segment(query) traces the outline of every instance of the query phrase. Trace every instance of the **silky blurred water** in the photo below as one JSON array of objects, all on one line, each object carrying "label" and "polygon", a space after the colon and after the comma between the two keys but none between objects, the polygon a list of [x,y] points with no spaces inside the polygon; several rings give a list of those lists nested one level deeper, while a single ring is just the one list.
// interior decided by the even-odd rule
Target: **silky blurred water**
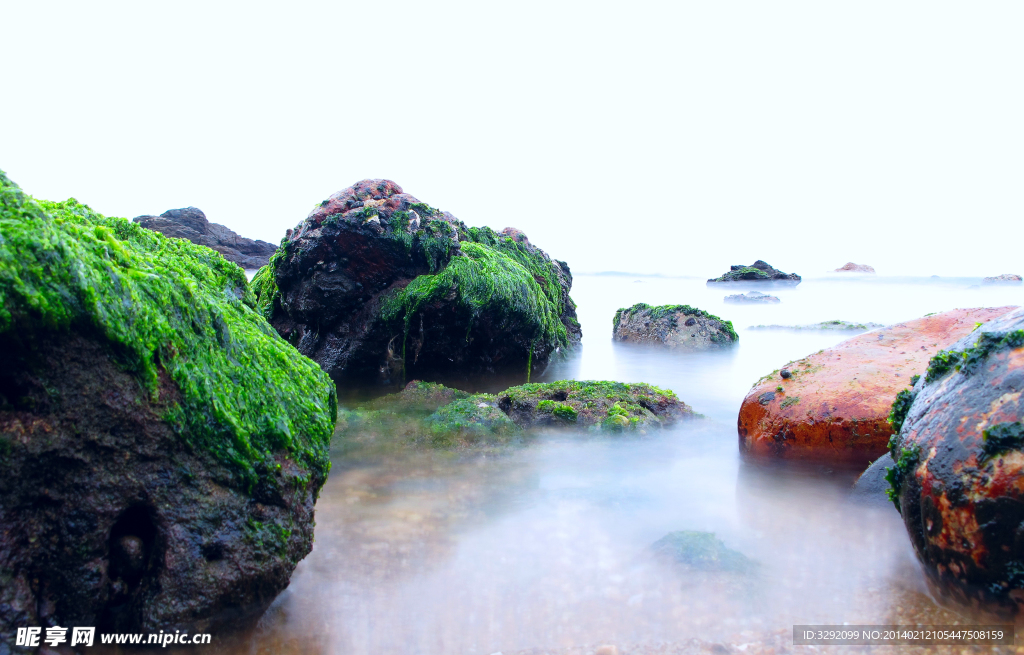
[{"label": "silky blurred water", "polygon": [[[834,319],[889,324],[953,308],[1024,304],[1024,288],[980,286],[980,279],[877,279],[868,277],[808,279],[795,288],[769,290],[783,301],[775,305],[725,305],[723,296],[737,291],[706,287],[704,280],[580,275],[572,288],[585,338],[579,353],[547,370],[542,378],[608,379],[647,382],[672,389],[706,419],[640,437],[597,438],[586,435],[546,434],[529,446],[501,455],[406,452],[375,457],[339,456],[318,503],[315,547],[255,631],[225,637],[207,651],[239,653],[431,654],[436,653],[592,652],[599,644],[615,644],[621,653],[646,652],[695,639],[748,652],[774,652],[768,645],[789,642],[793,623],[949,623],[968,619],[936,606],[926,593],[900,518],[891,507],[866,507],[848,502],[849,478],[810,471],[760,469],[741,463],[737,450],[736,417],[741,400],[754,381],[786,362],[842,341],[856,333],[748,329],[757,324],[799,325]],[[734,348],[690,355],[612,343],[611,324],[615,310],[638,302],[690,304],[732,321],[741,337]],[[648,556],[649,545],[671,531],[708,530],[761,565],[755,576],[690,574]]]}]

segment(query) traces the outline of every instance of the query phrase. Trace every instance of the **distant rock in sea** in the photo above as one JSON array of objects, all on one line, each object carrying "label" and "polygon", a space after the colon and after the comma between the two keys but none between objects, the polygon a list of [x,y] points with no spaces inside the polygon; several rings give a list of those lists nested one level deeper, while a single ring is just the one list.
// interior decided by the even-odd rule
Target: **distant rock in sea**
[{"label": "distant rock in sea", "polygon": [[876,272],[872,266],[853,263],[854,262],[849,262],[841,267],[833,270],[836,272],[847,272],[866,273],[875,274]]},{"label": "distant rock in sea", "polygon": [[1022,276],[1015,274],[1004,274],[996,276],[983,278],[983,284],[990,285],[1017,285],[1022,284]]},{"label": "distant rock in sea", "polygon": [[838,320],[833,320],[813,324],[799,325],[760,325],[752,326],[748,329],[757,330],[830,330],[855,331],[867,331],[885,326],[882,324],[870,322],[860,323],[854,323]]},{"label": "distant rock in sea", "polygon": [[778,297],[761,293],[757,291],[751,291],[745,294],[735,294],[724,297],[724,302],[729,303],[758,303],[762,304],[769,303],[780,303],[781,301]]},{"label": "distant rock in sea", "polygon": [[131,220],[143,227],[163,234],[169,237],[183,238],[197,244],[206,246],[222,254],[226,259],[235,263],[245,269],[258,269],[267,264],[271,255],[276,251],[277,246],[268,242],[244,238],[223,225],[211,223],[200,209],[192,207],[177,209],[169,209],[159,216],[148,215],[138,216]]},{"label": "distant rock in sea", "polygon": [[732,265],[730,271],[717,278],[709,279],[707,285],[726,283],[753,283],[774,284],[784,286],[795,286],[799,284],[802,278],[796,274],[787,274],[771,266],[762,260],[757,260],[751,266]]},{"label": "distant rock in sea", "polygon": [[653,307],[645,303],[638,303],[631,307],[618,309],[613,320],[613,337],[615,341],[624,342],[658,344],[685,350],[702,350],[731,344],[739,339],[731,323],[699,309],[684,305],[666,305]]}]

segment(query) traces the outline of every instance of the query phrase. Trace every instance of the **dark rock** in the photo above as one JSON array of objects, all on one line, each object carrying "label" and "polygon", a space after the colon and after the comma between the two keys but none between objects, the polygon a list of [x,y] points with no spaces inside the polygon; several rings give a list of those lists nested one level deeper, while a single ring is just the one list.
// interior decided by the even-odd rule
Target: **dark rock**
[{"label": "dark rock", "polygon": [[724,297],[724,302],[729,303],[747,303],[772,304],[782,302],[778,297],[761,293],[756,291],[751,291],[744,294],[735,294]]},{"label": "dark rock", "polygon": [[887,493],[890,487],[889,483],[886,479],[887,471],[895,466],[890,454],[886,453],[875,461],[859,476],[850,493],[850,499],[858,503],[880,507],[893,507]]},{"label": "dark rock", "polygon": [[267,242],[245,238],[224,226],[216,223],[210,223],[202,211],[194,207],[167,210],[159,216],[146,215],[136,217],[132,220],[147,229],[159,232],[169,237],[186,239],[194,243],[206,246],[221,253],[226,259],[235,263],[246,269],[257,269],[267,264],[271,255],[277,250],[277,246]]},{"label": "dark rock", "polygon": [[990,285],[1020,285],[1024,281],[1020,275],[1014,274],[1004,274],[996,276],[983,278],[983,284]]},{"label": "dark rock", "polygon": [[1019,617],[1024,598],[1024,402],[1020,394],[1024,386],[1024,309],[1019,308],[981,326],[931,359],[925,376],[911,390],[901,393],[893,407],[894,424],[900,428],[890,453],[896,462],[890,481],[912,543],[936,596],[962,606],[980,607],[991,612]]},{"label": "dark rock", "polygon": [[569,292],[572,280],[568,265],[551,258],[511,227],[500,234],[488,228],[470,228],[450,214],[427,206],[389,180],[364,180],[324,200],[295,230],[276,256],[252,281],[261,308],[278,332],[337,380],[346,382],[394,384],[408,378],[455,379],[498,373],[518,373],[528,379],[529,371],[542,371],[553,356],[579,343],[581,333]]},{"label": "dark rock", "polygon": [[787,369],[786,370],[785,368],[780,370],[780,376],[784,379],[788,379],[792,377],[792,376],[791,372]]},{"label": "dark rock", "polygon": [[751,266],[733,265],[728,272],[719,277],[707,280],[708,285],[723,283],[753,283],[769,285],[790,286],[795,286],[800,283],[801,277],[795,273],[787,274],[772,267],[762,260],[757,260]]},{"label": "dark rock", "polygon": [[653,307],[644,303],[639,303],[629,308],[621,308],[616,312],[613,322],[613,339],[620,342],[660,344],[684,350],[700,350],[734,344],[739,338],[730,322],[688,305],[668,305]]},{"label": "dark rock", "polygon": [[243,271],[206,248],[169,239],[122,219],[103,217],[73,199],[59,204],[32,200],[0,172],[0,394],[0,644],[11,643],[16,626],[78,625],[114,632],[153,632],[175,628],[205,631],[258,616],[287,585],[294,566],[312,549],[314,501],[326,477],[335,395],[328,377],[277,337],[254,310]]}]

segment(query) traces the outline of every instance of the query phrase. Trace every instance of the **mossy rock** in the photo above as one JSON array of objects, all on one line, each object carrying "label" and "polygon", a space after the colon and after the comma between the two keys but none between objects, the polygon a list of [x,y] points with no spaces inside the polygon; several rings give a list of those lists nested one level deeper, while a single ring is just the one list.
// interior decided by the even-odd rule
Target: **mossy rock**
[{"label": "mossy rock", "polygon": [[579,342],[581,332],[569,292],[573,280],[567,264],[551,258],[512,227],[500,233],[486,227],[469,227],[452,215],[424,204],[390,180],[364,180],[326,199],[289,236],[267,266],[253,279],[258,306],[281,334],[341,383],[395,385],[411,378],[445,380],[503,373],[519,373],[524,379]]},{"label": "mossy rock", "polygon": [[758,567],[757,563],[741,553],[729,548],[713,533],[697,531],[677,531],[666,535],[650,546],[651,550],[656,556],[665,558],[692,571],[711,572],[748,573],[755,572]]},{"label": "mossy rock", "polygon": [[441,407],[453,401],[470,397],[469,393],[437,383],[415,380],[408,383],[401,392],[386,395],[363,404],[364,408],[370,410],[382,410],[409,413],[433,413]]},{"label": "mossy rock", "polygon": [[695,416],[692,409],[677,398],[673,392],[642,383],[630,384],[617,382],[564,380],[550,383],[531,383],[513,387],[498,395],[498,406],[520,427],[554,426],[598,429],[616,432],[667,426],[681,419]]},{"label": "mossy rock", "polygon": [[645,303],[637,303],[631,307],[618,309],[613,320],[613,338],[620,342],[663,345],[670,348],[690,351],[710,349],[730,345],[738,341],[738,336],[731,322],[689,305],[672,305],[652,306]]},{"label": "mossy rock", "polygon": [[496,396],[486,394],[478,394],[467,398],[455,400],[441,407],[426,420],[430,435],[431,445],[438,447],[448,447],[478,443],[488,443],[505,442],[520,435],[521,429],[503,412],[498,408]]},{"label": "mossy rock", "polygon": [[762,260],[757,260],[751,266],[739,265],[733,265],[730,270],[717,278],[709,279],[707,285],[726,283],[749,283],[762,285],[795,286],[801,282],[802,278],[795,273],[787,274],[771,266]]},{"label": "mossy rock", "polygon": [[17,625],[96,625],[101,631],[150,632],[172,625],[208,627],[260,614],[288,582],[295,565],[312,549],[314,503],[330,467],[328,448],[336,410],[335,387],[319,367],[282,340],[257,310],[243,271],[211,249],[149,231],[124,219],[102,216],[78,201],[34,201],[0,172],[0,432],[0,607],[22,609],[0,612],[0,644]]}]

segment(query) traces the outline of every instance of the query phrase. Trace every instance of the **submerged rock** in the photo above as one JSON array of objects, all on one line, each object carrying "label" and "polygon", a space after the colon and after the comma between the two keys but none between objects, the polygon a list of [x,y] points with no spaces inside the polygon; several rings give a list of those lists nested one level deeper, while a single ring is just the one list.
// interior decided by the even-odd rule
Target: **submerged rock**
[{"label": "submerged rock", "polygon": [[762,325],[752,326],[747,329],[756,330],[824,330],[855,331],[867,331],[883,327],[884,325],[872,322],[856,323],[839,320],[832,320],[818,323],[802,325]]},{"label": "submerged rock", "polygon": [[903,392],[893,407],[894,426],[900,429],[890,451],[896,463],[890,474],[891,495],[902,514],[909,536],[934,591],[943,599],[1018,616],[1024,600],[1024,411],[1021,395],[1024,385],[1024,309],[1017,309],[987,323],[931,359],[924,377],[910,390]]},{"label": "submerged rock", "polygon": [[774,268],[762,260],[757,260],[751,266],[732,265],[729,271],[717,278],[709,279],[707,285],[723,283],[752,283],[773,284],[781,286],[795,286],[799,284],[802,278],[796,274],[787,274]]},{"label": "submerged rock", "polygon": [[329,197],[302,222],[252,282],[261,308],[277,331],[338,381],[393,384],[409,378],[434,379],[463,378],[479,374],[536,372],[544,369],[553,355],[580,342],[581,331],[569,293],[572,279],[567,263],[553,260],[518,231],[508,227],[500,234],[488,228],[469,228],[452,215],[426,205],[389,180],[364,180]]},{"label": "submerged rock", "polygon": [[312,548],[314,502],[330,467],[327,451],[336,406],[330,378],[281,339],[257,313],[242,270],[209,249],[162,236],[123,219],[103,217],[74,200],[58,203],[32,200],[0,173],[0,557],[0,645],[12,641],[16,626],[78,625],[118,632],[154,632],[178,627],[204,631],[262,612],[287,584],[294,567]]},{"label": "submerged rock", "polygon": [[862,504],[880,507],[891,507],[891,503],[888,497],[889,483],[887,479],[888,472],[895,464],[888,452],[875,461],[859,476],[852,489],[850,495],[851,500]]},{"label": "submerged rock", "polygon": [[778,297],[766,294],[756,291],[751,291],[744,294],[735,294],[724,297],[723,301],[727,303],[744,303],[769,304],[780,303],[781,301]]},{"label": "submerged rock", "polygon": [[841,267],[834,270],[834,272],[847,272],[866,273],[875,274],[876,272],[872,266],[866,265],[856,264],[852,262],[849,262]]},{"label": "submerged rock", "polygon": [[757,570],[757,563],[741,553],[727,547],[714,533],[695,531],[677,531],[666,535],[650,546],[652,552],[657,556],[666,558],[693,571],[714,572],[749,573]]},{"label": "submerged rock", "polygon": [[210,223],[202,211],[194,207],[167,210],[159,216],[147,215],[136,217],[132,220],[147,229],[162,233],[166,236],[186,239],[196,244],[206,246],[221,253],[227,260],[235,263],[245,269],[258,269],[267,264],[271,255],[277,250],[277,246],[268,242],[244,238],[225,226],[215,223]]},{"label": "submerged rock", "polygon": [[457,448],[482,445],[499,446],[522,442],[535,427],[614,432],[635,431],[643,433],[648,429],[668,426],[680,420],[696,416],[690,407],[678,399],[673,392],[642,383],[630,384],[616,382],[564,380],[550,383],[536,383],[516,386],[498,394],[470,394],[432,383],[412,382],[402,392],[386,396],[341,413],[337,435],[340,447],[349,448],[396,445],[426,445],[443,448]]},{"label": "submerged rock", "polygon": [[1016,274],[1003,274],[996,276],[983,278],[983,284],[990,285],[1000,285],[998,284],[1007,285],[1018,285],[1024,283],[1021,276]]},{"label": "submerged rock", "polygon": [[732,344],[739,339],[731,322],[687,305],[666,305],[653,307],[644,303],[638,303],[631,307],[618,309],[613,320],[613,339],[622,342],[660,344],[685,350],[700,350]]},{"label": "submerged rock", "polygon": [[916,375],[923,374],[931,356],[972,331],[976,325],[1007,313],[1012,307],[992,308],[959,309],[898,324],[851,338],[838,345],[782,366],[791,371],[790,379],[782,379],[773,372],[757,382],[744,398],[738,418],[740,452],[749,457],[767,459],[803,460],[862,468],[885,453],[892,430],[888,418],[893,398]]}]

